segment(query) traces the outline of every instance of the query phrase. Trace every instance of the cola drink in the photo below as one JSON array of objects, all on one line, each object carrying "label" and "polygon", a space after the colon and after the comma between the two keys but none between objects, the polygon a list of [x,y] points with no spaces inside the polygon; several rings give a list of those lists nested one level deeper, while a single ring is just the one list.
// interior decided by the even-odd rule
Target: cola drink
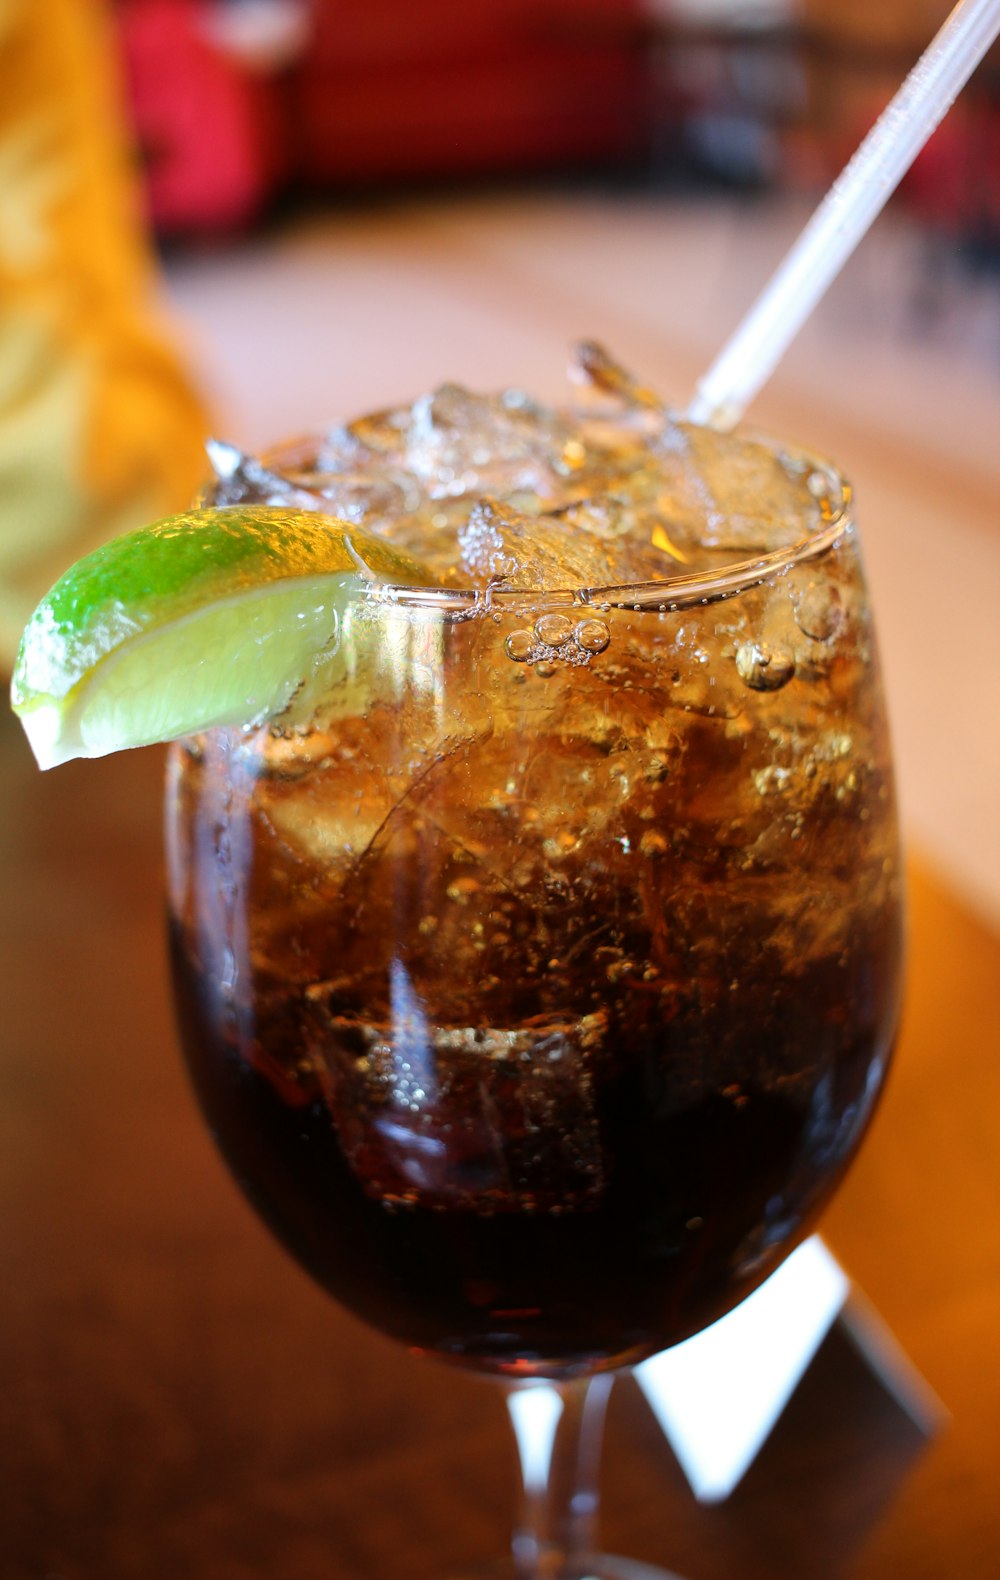
[{"label": "cola drink", "polygon": [[868,607],[847,492],[830,469],[779,448],[682,430],[629,390],[614,389],[616,412],[571,422],[510,398],[444,397],[368,420],[227,484],[226,503],[288,489],[426,553],[441,590],[376,588],[360,579],[338,628],[335,659],[287,715],[254,732],[216,731],[173,747],[167,800],[172,952],[183,1045],[200,1101],[235,1177],[287,1248],[341,1303],[406,1344],[470,1366],[522,1376],[563,1376],[631,1363],[704,1327],[760,1282],[806,1232],[858,1146],[884,1080],[895,1030],[900,962],[900,877],[889,747]]}]

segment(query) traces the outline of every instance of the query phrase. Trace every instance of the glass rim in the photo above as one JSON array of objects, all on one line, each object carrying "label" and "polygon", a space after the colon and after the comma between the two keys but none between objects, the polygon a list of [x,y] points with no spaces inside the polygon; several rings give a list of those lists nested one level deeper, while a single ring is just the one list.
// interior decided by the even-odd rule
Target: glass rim
[{"label": "glass rim", "polygon": [[[371,601],[396,607],[435,611],[459,619],[542,604],[595,609],[625,608],[669,612],[729,599],[767,582],[771,578],[830,550],[854,525],[853,488],[833,463],[798,447],[755,434],[776,454],[793,457],[814,475],[822,476],[827,486],[813,495],[825,516],[819,527],[783,547],[701,572],[684,572],[657,580],[574,587],[505,588],[500,582],[479,588],[370,582],[367,591]],[[271,448],[262,459],[276,469],[316,440],[301,439]]]}]

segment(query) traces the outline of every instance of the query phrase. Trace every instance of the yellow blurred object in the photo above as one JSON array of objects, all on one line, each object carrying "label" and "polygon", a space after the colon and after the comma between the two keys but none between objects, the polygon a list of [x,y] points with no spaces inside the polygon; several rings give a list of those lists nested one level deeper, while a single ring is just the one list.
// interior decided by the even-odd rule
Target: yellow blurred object
[{"label": "yellow blurred object", "polygon": [[158,315],[154,264],[143,222],[121,114],[112,28],[102,0],[0,0],[0,663],[10,664],[21,629],[41,595],[71,561],[118,533],[181,508],[190,500],[204,471],[205,416]]}]

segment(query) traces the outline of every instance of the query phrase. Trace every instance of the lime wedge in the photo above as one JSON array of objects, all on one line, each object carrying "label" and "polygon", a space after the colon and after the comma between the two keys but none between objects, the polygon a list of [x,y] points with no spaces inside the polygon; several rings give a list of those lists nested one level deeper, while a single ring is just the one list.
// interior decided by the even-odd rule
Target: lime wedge
[{"label": "lime wedge", "polygon": [[166,740],[216,725],[254,725],[283,711],[299,685],[336,651],[345,610],[370,583],[426,584],[428,574],[415,562],[360,527],[309,512],[256,506],[197,510],[162,521],[109,542],[71,568],[40,603],[24,632],[12,680],[11,699],[41,767]]}]

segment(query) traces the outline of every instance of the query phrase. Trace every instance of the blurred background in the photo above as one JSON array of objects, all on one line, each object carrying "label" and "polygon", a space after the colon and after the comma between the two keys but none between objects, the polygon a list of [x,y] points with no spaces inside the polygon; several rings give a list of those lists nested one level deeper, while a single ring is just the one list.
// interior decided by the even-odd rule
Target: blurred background
[{"label": "blurred background", "polygon": [[[948,11],[938,0],[804,0],[529,0],[431,0],[418,8],[390,0],[116,0],[114,9],[134,135],[142,162],[150,217],[162,237],[187,237],[251,225],[290,198],[320,200],[457,181],[588,174],[665,193],[727,189],[734,193],[820,189],[846,158]],[[1000,265],[1000,197],[997,186],[1000,122],[995,63],[983,71],[907,182],[902,204],[932,230],[958,244],[970,269]]]},{"label": "blurred background", "polygon": [[[569,342],[592,336],[681,406],[814,205],[948,12],[947,0],[457,0],[47,0],[9,0],[0,10],[0,74],[18,86],[0,108],[0,513],[0,627],[9,658],[20,621],[64,564],[103,537],[185,503],[203,469],[201,442],[209,428],[249,449],[457,380],[484,388],[516,383],[558,401]],[[1000,574],[1000,57],[994,50],[754,407],[752,421],[833,455],[857,486],[888,676],[908,833],[983,916],[1000,926],[1000,672],[994,635]]]},{"label": "blurred background", "polygon": [[[681,408],[839,169],[949,11],[942,0],[0,0],[0,669],[12,663],[20,629],[38,598],[71,561],[109,536],[185,507],[204,476],[208,432],[253,449],[455,381],[563,400],[568,345],[592,337]],[[160,809],[162,751],[130,752],[40,775],[13,715],[0,710],[0,1353],[10,1355],[0,1401],[0,1576],[14,1580],[320,1580],[463,1573],[506,1540],[513,1472],[497,1404],[475,1379],[441,1375],[352,1321],[288,1263],[225,1180],[176,1058],[163,954]],[[812,1372],[743,1489],[716,1509],[695,1505],[638,1395],[616,1388],[607,1461],[607,1543],[703,1580],[930,1580],[1000,1574],[996,1423],[1000,1415],[1000,1197],[996,1170],[1000,1015],[1000,57],[995,49],[748,413],[751,423],[833,456],[855,486],[887,677],[910,862],[910,954],[901,1055],[877,1126],[823,1226],[832,1246],[953,1417],[931,1446],[841,1344]]]}]

